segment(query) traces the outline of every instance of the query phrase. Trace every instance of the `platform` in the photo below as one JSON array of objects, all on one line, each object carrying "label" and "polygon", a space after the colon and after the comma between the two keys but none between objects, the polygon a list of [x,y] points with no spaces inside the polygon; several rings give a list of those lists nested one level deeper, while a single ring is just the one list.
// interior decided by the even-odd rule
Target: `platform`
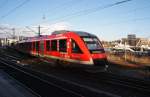
[{"label": "platform", "polygon": [[0,97],[38,97],[36,96],[26,87],[25,87],[20,83],[14,79],[2,70],[0,68]]}]

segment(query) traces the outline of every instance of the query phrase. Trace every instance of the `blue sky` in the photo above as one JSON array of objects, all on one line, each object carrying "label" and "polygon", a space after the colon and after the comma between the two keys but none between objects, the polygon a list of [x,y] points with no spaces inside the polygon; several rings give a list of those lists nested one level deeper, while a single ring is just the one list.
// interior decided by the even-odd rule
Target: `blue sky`
[{"label": "blue sky", "polygon": [[[112,40],[119,39],[123,37],[126,37],[127,34],[136,34],[138,38],[139,37],[150,37],[150,26],[149,28],[150,22],[150,0],[133,0],[129,2],[101,10],[85,15],[81,13],[82,15],[70,17],[71,18],[63,18],[73,13],[81,11],[87,9],[95,8],[100,6],[104,7],[103,6],[117,2],[123,0],[31,0],[21,7],[14,11],[9,14],[4,18],[1,17],[5,15],[8,13],[8,12],[26,0],[0,0],[0,24],[4,24],[13,25],[19,27],[23,27],[27,26],[38,25],[41,23],[53,24],[53,23],[57,22],[57,23],[61,22],[70,25],[70,29],[73,30],[80,30],[92,33],[97,35],[100,39],[107,40]],[[43,17],[44,15],[45,19],[43,21]]]}]

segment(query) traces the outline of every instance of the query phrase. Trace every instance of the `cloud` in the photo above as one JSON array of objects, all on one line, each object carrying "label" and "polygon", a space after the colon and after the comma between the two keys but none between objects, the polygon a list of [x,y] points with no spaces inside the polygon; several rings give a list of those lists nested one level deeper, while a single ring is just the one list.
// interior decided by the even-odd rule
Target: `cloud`
[{"label": "cloud", "polygon": [[[15,36],[18,36],[31,37],[38,35],[38,29],[39,25],[32,26],[20,27],[12,25],[6,24],[0,24],[0,38],[5,38],[5,37],[9,38],[7,37],[12,37],[13,33],[13,29],[12,31],[13,27],[15,30]],[[71,25],[67,22],[59,22],[52,24],[47,24],[49,23],[45,24],[40,24],[40,27],[41,35],[50,35],[53,31],[62,30],[69,30],[71,29]]]},{"label": "cloud", "polygon": [[12,29],[13,27],[11,25],[7,24],[0,24],[0,38],[2,38],[11,37],[12,33]]},{"label": "cloud", "polygon": [[[59,30],[71,30],[72,26],[70,23],[66,22],[57,22],[59,23],[49,24],[42,24],[41,27],[41,31],[44,35],[48,34],[47,35],[51,34],[51,32]],[[42,27],[43,27],[43,28],[42,29]]]}]

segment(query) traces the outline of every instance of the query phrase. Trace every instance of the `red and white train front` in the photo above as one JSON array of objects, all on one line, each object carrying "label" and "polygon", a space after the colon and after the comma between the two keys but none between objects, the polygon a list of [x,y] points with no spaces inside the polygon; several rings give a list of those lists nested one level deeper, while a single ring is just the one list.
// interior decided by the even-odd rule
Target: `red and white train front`
[{"label": "red and white train front", "polygon": [[[86,60],[87,57],[89,61],[90,62],[86,62],[89,64],[84,63],[89,66],[100,67],[106,67],[108,66],[107,57],[105,53],[104,49],[100,41],[95,35],[87,33],[88,32],[75,32],[80,38],[80,39],[77,39],[76,37],[76,41],[80,43],[78,44],[81,49],[84,53],[84,57],[80,58]],[[81,41],[80,40],[81,38]]]},{"label": "red and white train front", "polygon": [[101,65],[106,65],[107,64],[106,61],[107,63],[107,58],[103,47],[101,43],[98,39],[97,37],[82,37],[82,38],[85,43],[85,44],[87,47],[91,55],[94,65],[98,66]]}]

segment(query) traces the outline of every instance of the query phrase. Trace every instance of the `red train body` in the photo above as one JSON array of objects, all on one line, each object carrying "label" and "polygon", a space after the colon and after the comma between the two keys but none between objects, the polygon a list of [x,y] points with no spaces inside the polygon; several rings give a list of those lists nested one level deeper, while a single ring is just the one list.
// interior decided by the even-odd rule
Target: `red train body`
[{"label": "red train body", "polygon": [[55,60],[55,62],[60,63],[66,63],[70,65],[71,66],[92,66],[105,67],[107,64],[107,60],[105,52],[103,47],[101,43],[97,37],[95,35],[87,33],[88,32],[74,31],[56,31],[52,33],[52,35],[37,37],[33,37],[29,39],[22,41],[21,41],[16,45],[17,49],[27,53],[29,53],[33,55],[37,55],[41,57],[47,57],[47,58]]}]

